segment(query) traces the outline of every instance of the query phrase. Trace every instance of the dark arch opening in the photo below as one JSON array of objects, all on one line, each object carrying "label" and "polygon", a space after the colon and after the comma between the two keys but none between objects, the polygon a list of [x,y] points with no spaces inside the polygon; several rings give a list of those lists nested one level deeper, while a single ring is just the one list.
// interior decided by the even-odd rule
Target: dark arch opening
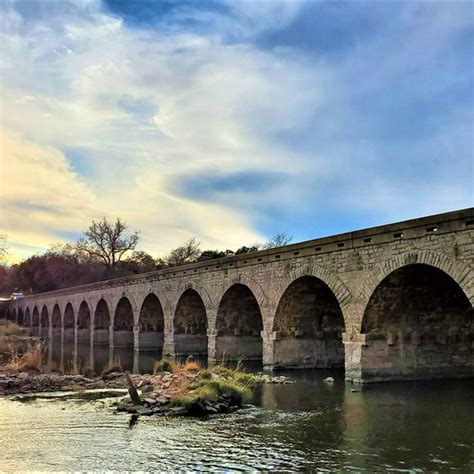
[{"label": "dark arch opening", "polygon": [[44,337],[44,336],[48,336],[49,332],[49,316],[47,308],[45,304],[41,312],[40,325],[40,335]]},{"label": "dark arch opening", "polygon": [[161,303],[157,296],[150,292],[143,301],[140,311],[139,322],[140,335],[139,336],[139,346],[140,350],[146,350],[162,352],[164,341],[164,315]]},{"label": "dark arch opening", "polygon": [[39,311],[37,307],[35,306],[33,310],[32,317],[32,322],[33,330],[32,332],[33,336],[38,336],[39,334],[39,323],[40,325]]},{"label": "dark arch opening", "polygon": [[373,293],[365,310],[362,326],[362,333],[366,335],[366,343],[362,349],[361,374],[363,380],[424,379],[428,378],[473,376],[473,338],[474,331],[472,306],[459,285],[446,273],[434,267],[424,264],[411,264],[394,271],[381,282]]},{"label": "dark arch opening", "polygon": [[114,323],[114,346],[118,347],[123,346],[128,347],[133,346],[134,342],[133,332],[134,318],[132,306],[127,297],[122,297],[119,301],[115,310]]},{"label": "dark arch opening", "polygon": [[25,313],[24,323],[26,327],[30,327],[32,325],[31,318],[31,314],[30,309],[31,308],[27,307]]},{"label": "dark arch opening", "polygon": [[16,322],[17,316],[17,312],[15,308],[11,311],[8,311],[7,316],[7,320],[9,320],[15,322]]},{"label": "dark arch opening", "polygon": [[110,314],[108,306],[105,300],[101,299],[97,304],[94,316],[94,344],[103,345],[108,345],[110,342],[109,334],[110,320]]},{"label": "dark arch opening", "polygon": [[91,330],[91,316],[89,307],[86,301],[82,301],[79,307],[77,322],[77,338],[78,342],[90,342]]},{"label": "dark arch opening", "polygon": [[74,311],[71,303],[68,303],[65,308],[63,320],[63,341],[74,341],[74,324],[75,326],[74,317]]},{"label": "dark arch opening", "polygon": [[61,312],[58,304],[55,304],[52,314],[52,337],[55,338],[60,338],[61,336]]},{"label": "dark arch opening", "polygon": [[19,325],[23,325],[24,323],[24,313],[22,308],[21,307],[18,311],[18,318],[17,322]]},{"label": "dark arch opening", "polygon": [[208,351],[207,328],[207,319],[206,310],[202,299],[198,293],[193,289],[188,289],[181,295],[176,308],[174,319],[174,347],[176,355],[181,356],[187,356],[191,355],[198,356],[207,356]]},{"label": "dark arch opening", "polygon": [[216,358],[218,361],[223,360],[236,360],[240,359],[253,360],[261,360],[263,347],[261,335],[263,328],[263,324],[261,312],[257,301],[251,290],[246,286],[242,284],[235,284],[228,289],[222,298],[218,308],[216,324]]},{"label": "dark arch opening", "polygon": [[344,330],[344,318],[337,299],[331,289],[321,280],[312,276],[303,276],[292,282],[284,292],[279,302],[275,316],[273,330],[275,334],[274,347],[274,359],[273,363],[275,367],[308,368],[344,368],[344,346],[342,340],[342,334]]}]

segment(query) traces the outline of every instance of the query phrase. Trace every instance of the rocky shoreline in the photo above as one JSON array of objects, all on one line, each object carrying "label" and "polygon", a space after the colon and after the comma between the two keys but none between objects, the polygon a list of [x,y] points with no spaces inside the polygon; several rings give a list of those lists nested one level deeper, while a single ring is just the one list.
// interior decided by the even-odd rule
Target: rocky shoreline
[{"label": "rocky shoreline", "polygon": [[57,373],[46,374],[23,372],[15,374],[0,373],[0,396],[49,392],[74,391],[78,392],[96,389],[128,389],[129,395],[114,403],[115,411],[145,416],[156,415],[177,415],[202,416],[235,411],[245,406],[253,388],[258,384],[270,383],[287,384],[293,382],[284,377],[265,374],[250,374],[231,370],[220,366],[214,371],[210,369],[187,370],[183,367],[175,372],[165,371],[153,374],[129,374],[117,368],[110,369],[98,377],[93,378],[80,375],[64,375]]}]

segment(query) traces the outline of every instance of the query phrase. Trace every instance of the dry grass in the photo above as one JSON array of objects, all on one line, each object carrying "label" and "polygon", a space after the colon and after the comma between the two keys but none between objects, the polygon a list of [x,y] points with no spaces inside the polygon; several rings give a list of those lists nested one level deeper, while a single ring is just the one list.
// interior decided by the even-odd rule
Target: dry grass
[{"label": "dry grass", "polygon": [[8,320],[0,320],[0,337],[11,336],[24,336],[29,334],[29,329],[24,327],[20,326],[13,322]]},{"label": "dry grass", "polygon": [[28,347],[26,351],[22,353],[14,349],[11,350],[11,354],[9,360],[0,367],[1,371],[12,373],[13,372],[19,372],[31,370],[42,372],[42,360],[44,355],[44,351],[40,343],[38,343]]}]

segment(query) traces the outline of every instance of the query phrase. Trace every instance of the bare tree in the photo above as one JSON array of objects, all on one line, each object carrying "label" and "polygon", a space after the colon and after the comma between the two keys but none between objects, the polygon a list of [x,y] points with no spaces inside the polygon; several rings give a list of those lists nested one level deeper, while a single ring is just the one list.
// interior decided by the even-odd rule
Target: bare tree
[{"label": "bare tree", "polygon": [[265,249],[269,249],[283,246],[288,244],[292,241],[293,237],[285,233],[277,233],[262,247]]},{"label": "bare tree", "polygon": [[171,251],[169,255],[164,258],[164,263],[168,265],[179,265],[196,261],[201,255],[200,244],[194,236],[186,242],[181,246]]},{"label": "bare tree", "polygon": [[4,260],[7,254],[8,245],[7,244],[7,238],[6,234],[0,234],[0,261]]},{"label": "bare tree", "polygon": [[121,259],[126,252],[134,250],[139,240],[139,232],[134,232],[133,234],[126,236],[125,232],[128,227],[120,218],[116,219],[115,223],[110,223],[105,217],[99,221],[93,221],[88,230],[84,232],[84,237],[77,241],[75,247],[78,252],[84,252],[93,258],[97,258],[105,265],[107,269],[114,267]]}]

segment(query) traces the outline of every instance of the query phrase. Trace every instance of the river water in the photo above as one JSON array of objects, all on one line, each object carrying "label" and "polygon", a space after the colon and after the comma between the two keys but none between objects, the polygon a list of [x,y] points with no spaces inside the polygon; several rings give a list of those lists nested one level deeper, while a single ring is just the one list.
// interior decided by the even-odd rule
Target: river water
[{"label": "river water", "polygon": [[[25,402],[0,397],[0,471],[107,470],[185,470],[206,471],[291,470],[295,471],[336,470],[354,470],[415,472],[456,470],[466,472],[474,472],[474,425],[472,416],[474,404],[474,380],[463,381],[412,382],[369,385],[354,393],[351,386],[344,383],[343,373],[332,371],[296,371],[285,373],[298,381],[292,385],[265,385],[256,390],[253,402],[255,406],[232,414],[200,419],[161,417],[141,417],[136,421],[126,414],[113,414],[112,399],[108,398],[93,401],[77,399],[35,399]],[[334,385],[322,382],[329,374],[335,378]]]}]

